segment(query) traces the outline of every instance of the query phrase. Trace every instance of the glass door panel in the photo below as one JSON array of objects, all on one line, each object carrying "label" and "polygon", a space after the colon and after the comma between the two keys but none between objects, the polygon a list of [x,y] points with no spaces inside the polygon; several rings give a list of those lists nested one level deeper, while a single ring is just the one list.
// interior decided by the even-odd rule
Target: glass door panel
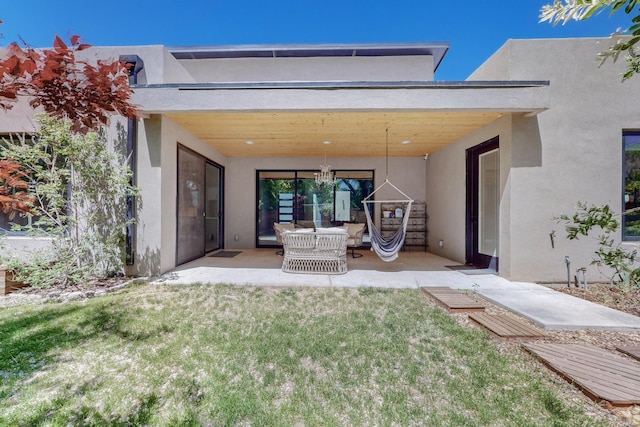
[{"label": "glass door panel", "polygon": [[[362,201],[373,192],[373,171],[336,171],[336,193],[335,220],[340,221],[356,223],[366,223],[366,218]],[[348,206],[348,215],[345,211],[346,206],[343,205],[343,200]]]},{"label": "glass door panel", "polygon": [[258,172],[258,184],[257,219],[258,223],[257,232],[257,246],[267,246],[276,244],[276,239],[273,227],[273,223],[294,223],[294,208],[295,172],[271,171]]},{"label": "glass door panel", "polygon": [[205,163],[202,157],[180,146],[178,150],[177,215],[177,244],[176,261],[178,265],[203,255],[204,249],[204,232],[205,214],[204,210],[205,192],[204,169]]},{"label": "glass door panel", "polygon": [[479,202],[478,223],[478,253],[492,257],[496,257],[498,252],[498,223],[499,201],[499,151],[497,149],[479,155],[479,191],[478,198]]},{"label": "glass door panel", "polygon": [[269,247],[276,246],[276,240],[273,228],[273,223],[294,223],[301,227],[329,227],[347,222],[366,223],[362,201],[366,197],[373,191],[374,174],[372,170],[354,171],[335,171],[336,185],[316,185],[314,171],[257,171],[257,247]]},{"label": "glass door panel", "polygon": [[296,216],[297,223],[303,226],[318,227],[330,227],[334,219],[333,214],[333,193],[334,187],[331,185],[316,185],[314,172],[299,172],[297,181]]},{"label": "glass door panel", "polygon": [[221,248],[221,238],[222,224],[221,217],[222,207],[221,203],[222,181],[222,171],[220,167],[208,162],[205,167],[206,181],[205,219],[205,252],[216,250]]}]

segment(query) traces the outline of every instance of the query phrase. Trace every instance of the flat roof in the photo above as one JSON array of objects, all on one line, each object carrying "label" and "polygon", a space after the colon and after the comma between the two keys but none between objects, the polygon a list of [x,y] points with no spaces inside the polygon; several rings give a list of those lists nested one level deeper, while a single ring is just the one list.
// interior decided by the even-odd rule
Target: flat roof
[{"label": "flat roof", "polygon": [[417,42],[411,43],[352,44],[310,44],[306,45],[296,44],[270,45],[242,45],[166,47],[176,59],[211,59],[234,58],[293,58],[312,57],[401,56],[426,55],[434,57],[434,71],[438,67],[449,48],[449,42],[432,42],[426,43]]}]

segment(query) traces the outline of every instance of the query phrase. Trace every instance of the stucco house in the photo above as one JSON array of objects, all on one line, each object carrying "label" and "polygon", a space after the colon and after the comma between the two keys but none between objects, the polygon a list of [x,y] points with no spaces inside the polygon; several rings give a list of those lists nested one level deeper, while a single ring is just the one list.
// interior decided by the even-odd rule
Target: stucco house
[{"label": "stucco house", "polygon": [[[507,279],[527,281],[565,281],[567,255],[575,266],[589,266],[595,247],[593,241],[568,241],[554,216],[572,212],[577,201],[609,205],[619,212],[636,198],[625,187],[625,180],[637,165],[624,159],[640,140],[640,78],[621,83],[622,64],[609,62],[599,67],[594,57],[609,46],[609,39],[548,39],[544,40],[509,40],[464,81],[436,81],[434,75],[450,46],[444,43],[180,47],[148,46],[94,47],[86,55],[123,59],[136,65],[131,79],[141,119],[128,125],[130,144],[135,156],[135,172],[143,203],[128,240],[133,259],[131,274],[160,274],[218,248],[237,249],[274,246],[273,223],[282,220],[334,223],[363,220],[360,200],[387,179],[414,199],[427,202],[427,251],[458,262],[490,266]],[[0,116],[0,133],[32,130],[26,110],[18,108]],[[338,183],[334,186],[314,186],[314,174],[321,164],[330,164]],[[627,221],[618,238],[634,245],[633,221]],[[7,238],[14,246],[25,245],[25,238]],[[394,198],[391,192],[381,192],[378,198]],[[375,217],[379,225],[381,216],[378,206]]]}]

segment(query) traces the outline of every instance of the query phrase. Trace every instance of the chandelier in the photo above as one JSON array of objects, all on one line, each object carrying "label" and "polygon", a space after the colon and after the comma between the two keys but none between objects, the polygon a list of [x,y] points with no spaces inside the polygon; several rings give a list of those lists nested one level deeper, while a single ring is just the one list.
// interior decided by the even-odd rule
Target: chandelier
[{"label": "chandelier", "polygon": [[[326,150],[325,148],[324,164],[320,164],[320,172],[314,173],[316,185],[336,185],[336,179],[334,174],[331,170],[331,166],[327,164],[326,159]],[[323,144],[327,145],[331,143],[330,141],[324,141]]]},{"label": "chandelier", "polygon": [[336,185],[336,178],[331,170],[331,166],[325,164],[320,166],[320,172],[314,173],[315,177],[315,181],[317,185]]}]

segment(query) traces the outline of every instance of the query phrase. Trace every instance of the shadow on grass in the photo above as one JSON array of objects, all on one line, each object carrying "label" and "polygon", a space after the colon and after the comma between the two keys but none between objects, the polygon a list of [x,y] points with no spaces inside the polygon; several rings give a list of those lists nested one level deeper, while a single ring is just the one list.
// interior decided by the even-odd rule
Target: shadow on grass
[{"label": "shadow on grass", "polygon": [[0,321],[0,369],[5,377],[13,373],[19,377],[27,376],[34,371],[40,368],[49,358],[49,353],[52,348],[64,348],[75,344],[86,337],[78,331],[71,331],[64,327],[63,319],[86,309],[78,306],[69,306],[64,308],[56,307],[47,307],[27,315],[18,315],[14,318],[7,318]]},{"label": "shadow on grass", "polygon": [[53,400],[48,407],[41,406],[40,410],[27,418],[20,420],[17,425],[22,426],[49,425],[71,425],[120,426],[131,426],[148,425],[153,415],[154,410],[159,402],[157,397],[154,393],[147,397],[140,399],[135,406],[129,413],[114,417],[109,417],[98,412],[96,408],[85,406],[70,410],[66,410],[60,415],[56,409],[65,407],[66,401],[72,399],[74,392],[70,391]]},{"label": "shadow on grass", "polygon": [[[138,341],[160,336],[172,329],[161,323],[152,327],[136,328],[135,313],[131,313],[130,308],[119,299],[106,298],[84,302],[37,306],[27,312],[17,311],[12,315],[11,310],[0,315],[0,378],[3,384],[0,388],[0,402],[18,393],[23,381],[27,381],[38,372],[46,370],[62,362],[58,357],[67,349],[79,347],[98,336],[102,339],[112,336],[127,342]],[[60,405],[64,402],[51,402],[41,415],[46,419],[47,413]]]}]

